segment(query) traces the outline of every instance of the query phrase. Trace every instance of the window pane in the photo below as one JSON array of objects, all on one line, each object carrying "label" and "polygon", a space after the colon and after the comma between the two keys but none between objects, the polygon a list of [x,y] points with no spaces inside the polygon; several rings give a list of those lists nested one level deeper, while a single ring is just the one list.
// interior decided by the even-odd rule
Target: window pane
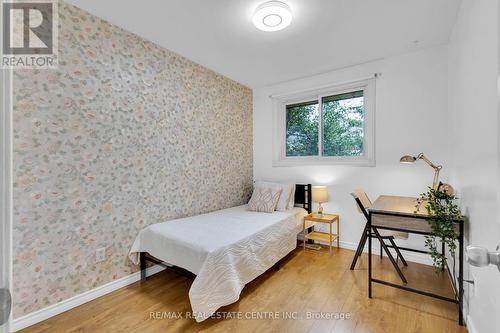
[{"label": "window pane", "polygon": [[319,107],[317,101],[311,101],[311,102],[289,105],[286,108],[286,156],[318,156],[318,141],[319,119]]},{"label": "window pane", "polygon": [[364,121],[364,101],[363,90],[349,93],[325,97],[322,99],[323,113],[323,156],[359,156],[363,155]]}]

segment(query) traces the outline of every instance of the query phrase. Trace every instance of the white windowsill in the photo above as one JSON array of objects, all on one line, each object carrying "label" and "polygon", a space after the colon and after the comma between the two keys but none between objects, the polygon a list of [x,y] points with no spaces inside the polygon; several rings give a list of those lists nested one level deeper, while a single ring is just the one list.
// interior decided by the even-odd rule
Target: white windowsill
[{"label": "white windowsill", "polygon": [[273,160],[272,167],[287,167],[313,165],[337,165],[352,166],[371,167],[375,166],[375,159],[359,158],[339,158],[317,157],[288,157],[281,159],[277,160]]}]

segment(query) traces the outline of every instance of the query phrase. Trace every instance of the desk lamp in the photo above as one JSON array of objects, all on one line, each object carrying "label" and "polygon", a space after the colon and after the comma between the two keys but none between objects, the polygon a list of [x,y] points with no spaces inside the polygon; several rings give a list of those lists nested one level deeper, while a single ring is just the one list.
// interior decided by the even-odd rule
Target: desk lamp
[{"label": "desk lamp", "polygon": [[432,188],[436,190],[438,189],[439,185],[439,174],[442,167],[441,165],[436,165],[432,162],[422,153],[419,154],[419,155],[415,157],[410,155],[405,155],[400,158],[400,162],[402,163],[406,163],[407,164],[416,162],[416,160],[421,159],[423,160],[430,166],[434,169],[434,176]]},{"label": "desk lamp", "polygon": [[322,203],[324,203],[328,201],[328,195],[327,186],[312,186],[312,201],[318,203],[318,214],[322,215],[323,214],[323,210]]}]

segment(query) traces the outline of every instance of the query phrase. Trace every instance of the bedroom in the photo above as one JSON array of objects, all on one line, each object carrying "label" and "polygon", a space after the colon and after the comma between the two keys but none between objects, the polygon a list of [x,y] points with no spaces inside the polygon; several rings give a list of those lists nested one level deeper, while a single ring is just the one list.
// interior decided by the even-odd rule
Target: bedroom
[{"label": "bedroom", "polygon": [[[1,217],[0,332],[238,331],[362,332],[500,332],[500,296],[497,246],[500,242],[499,199],[499,5],[497,0],[397,0],[161,1],[76,0],[56,1],[2,1]],[[431,225],[438,215],[425,209],[435,198],[448,198],[444,221],[450,228]],[[444,252],[436,232],[448,235]],[[416,208],[416,199],[424,192],[426,200]]]}]

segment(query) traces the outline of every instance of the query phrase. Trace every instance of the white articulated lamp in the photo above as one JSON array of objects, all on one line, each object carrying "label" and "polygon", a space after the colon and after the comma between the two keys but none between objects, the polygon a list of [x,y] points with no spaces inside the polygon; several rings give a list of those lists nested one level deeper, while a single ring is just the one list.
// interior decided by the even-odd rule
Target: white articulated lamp
[{"label": "white articulated lamp", "polygon": [[407,164],[415,163],[418,160],[422,160],[426,162],[429,166],[433,168],[434,172],[433,182],[432,189],[442,191],[450,194],[454,194],[454,190],[452,186],[448,184],[439,182],[439,175],[442,168],[442,165],[437,165],[432,162],[422,153],[418,154],[420,155],[415,156],[409,155],[405,155],[400,158],[400,163]]},{"label": "white articulated lamp", "polygon": [[312,201],[318,203],[318,214],[323,214],[323,210],[322,203],[328,202],[328,191],[327,186],[312,186]]},{"label": "white articulated lamp", "polygon": [[441,165],[436,165],[432,162],[422,153],[421,153],[417,156],[405,155],[400,158],[400,163],[409,164],[409,163],[413,163],[420,159],[425,161],[428,165],[434,169],[434,175],[432,188],[436,190],[438,189],[439,179],[439,174],[442,167]]}]

